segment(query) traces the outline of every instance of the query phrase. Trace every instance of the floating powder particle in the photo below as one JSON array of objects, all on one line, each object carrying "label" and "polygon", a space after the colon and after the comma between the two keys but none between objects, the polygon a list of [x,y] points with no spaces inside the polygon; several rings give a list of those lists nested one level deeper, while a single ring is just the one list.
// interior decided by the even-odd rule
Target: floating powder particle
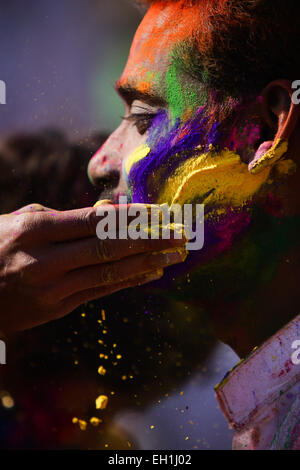
[{"label": "floating powder particle", "polygon": [[79,418],[75,417],[72,419],[72,423],[75,424],[77,424],[79,420],[77,419]]},{"label": "floating powder particle", "polygon": [[108,402],[108,397],[105,395],[100,395],[96,400],[96,409],[104,410],[107,406]]},{"label": "floating powder particle", "polygon": [[103,421],[100,419],[95,417],[91,417],[93,418],[90,418],[90,423],[95,427],[99,426],[99,424]]},{"label": "floating powder particle", "polygon": [[106,369],[102,366],[100,366],[98,370],[99,375],[100,375],[104,376],[106,373]]},{"label": "floating powder particle", "polygon": [[83,420],[79,420],[78,423],[81,430],[84,431],[87,429],[87,422]]},{"label": "floating powder particle", "polygon": [[121,356],[120,354],[116,356],[116,359],[120,360],[122,358],[122,354]]},{"label": "floating powder particle", "polygon": [[105,310],[102,309],[101,314],[103,322],[104,321],[106,320]]}]

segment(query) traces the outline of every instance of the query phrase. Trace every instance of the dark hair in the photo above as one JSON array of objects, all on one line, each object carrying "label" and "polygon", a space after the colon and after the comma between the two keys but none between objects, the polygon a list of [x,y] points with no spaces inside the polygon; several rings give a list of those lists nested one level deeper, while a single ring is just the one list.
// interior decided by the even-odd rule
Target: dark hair
[{"label": "dark hair", "polygon": [[93,205],[98,196],[99,191],[93,188],[87,177],[87,166],[91,157],[105,140],[106,136],[101,134],[93,136],[81,143],[70,143],[64,135],[57,131],[49,129],[36,134],[17,134],[0,141],[0,213],[8,213],[31,203],[38,203],[56,209],[65,210]]},{"label": "dark hair", "polygon": [[[193,47],[189,46],[193,74],[209,88],[221,91],[232,96],[245,92],[257,92],[263,89],[270,81],[281,78],[292,80],[300,79],[300,4],[299,0],[179,0],[186,9],[192,5],[199,5],[199,28],[193,39]],[[178,0],[146,0],[147,5],[176,3]]]}]

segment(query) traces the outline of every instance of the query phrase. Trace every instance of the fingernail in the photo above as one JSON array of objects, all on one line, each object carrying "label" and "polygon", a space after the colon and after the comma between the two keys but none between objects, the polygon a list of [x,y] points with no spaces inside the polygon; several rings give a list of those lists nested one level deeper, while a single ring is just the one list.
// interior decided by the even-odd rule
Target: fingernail
[{"label": "fingernail", "polygon": [[145,284],[157,280],[161,279],[163,277],[164,273],[163,269],[162,269],[157,270],[157,271],[146,274],[141,278],[139,283],[137,284],[140,285]]},{"label": "fingernail", "polygon": [[94,208],[96,208],[102,205],[108,205],[112,204],[112,201],[107,199],[103,200],[101,200],[97,201],[95,205],[94,204]]},{"label": "fingernail", "polygon": [[158,266],[168,266],[179,263],[183,262],[186,260],[188,253],[185,249],[186,248],[179,248],[175,250],[166,250],[162,252],[158,253],[153,253],[151,256],[150,254],[148,260],[149,258],[150,264],[152,264]]}]

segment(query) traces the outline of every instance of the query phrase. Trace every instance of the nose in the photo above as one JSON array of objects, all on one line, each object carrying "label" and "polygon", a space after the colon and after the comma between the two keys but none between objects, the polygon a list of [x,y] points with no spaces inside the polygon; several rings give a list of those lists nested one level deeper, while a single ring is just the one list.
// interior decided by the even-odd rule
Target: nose
[{"label": "nose", "polygon": [[118,160],[108,156],[104,144],[104,146],[100,148],[89,163],[88,172],[89,177],[92,183],[101,193],[105,191],[105,192],[110,191],[118,187],[120,180],[120,164]]}]

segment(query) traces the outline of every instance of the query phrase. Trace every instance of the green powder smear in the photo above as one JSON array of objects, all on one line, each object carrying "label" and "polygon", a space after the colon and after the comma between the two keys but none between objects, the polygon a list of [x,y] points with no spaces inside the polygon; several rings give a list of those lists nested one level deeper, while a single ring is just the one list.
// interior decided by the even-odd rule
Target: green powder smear
[{"label": "green powder smear", "polygon": [[187,65],[183,63],[186,61],[186,54],[184,60],[180,52],[183,46],[181,43],[180,45],[176,46],[172,52],[170,58],[170,65],[167,71],[165,81],[166,79],[166,96],[170,109],[173,126],[179,118],[181,121],[187,111],[195,112],[197,108],[203,105],[207,99],[207,94],[203,91],[203,87],[201,82],[194,79],[190,78],[186,72]]}]

